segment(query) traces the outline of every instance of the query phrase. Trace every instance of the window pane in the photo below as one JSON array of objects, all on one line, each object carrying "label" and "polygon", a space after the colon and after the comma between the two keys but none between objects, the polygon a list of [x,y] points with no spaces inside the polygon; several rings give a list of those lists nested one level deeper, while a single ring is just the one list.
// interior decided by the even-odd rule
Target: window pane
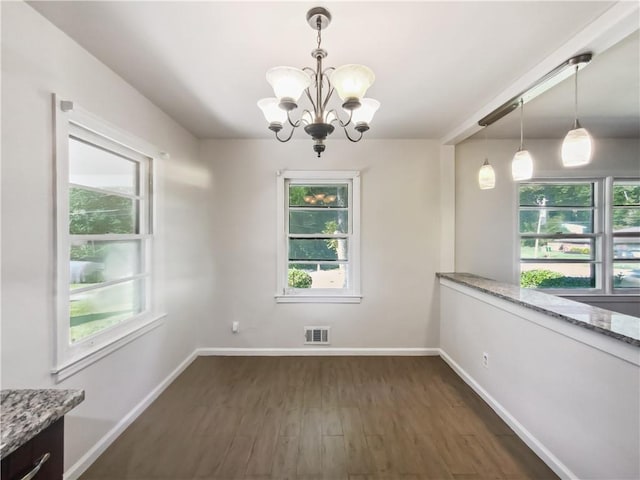
[{"label": "window pane", "polygon": [[138,224],[138,200],[86,190],[81,188],[71,187],[69,191],[69,234],[126,234],[139,233]]},{"label": "window pane", "polygon": [[311,206],[328,208],[335,207],[348,207],[348,184],[326,184],[304,185],[297,184],[293,185],[289,185],[289,206]]},{"label": "window pane", "polygon": [[613,232],[640,232],[640,208],[636,207],[624,208],[619,207],[614,209],[613,214]]},{"label": "window pane", "polygon": [[311,288],[309,289],[320,288],[325,289],[330,288],[334,288],[338,289],[347,288],[348,270],[349,266],[346,264],[326,264],[320,263],[315,265],[307,264],[296,264],[290,263],[288,273],[288,286],[291,288]]},{"label": "window pane", "polygon": [[574,184],[521,184],[519,188],[520,194],[520,206],[544,206],[551,207],[555,206],[576,207],[589,207],[593,205],[593,183],[578,183]]},{"label": "window pane", "polygon": [[566,263],[562,264],[544,263],[521,263],[521,272],[520,279],[521,287],[526,288],[539,288],[543,289],[547,288],[560,289],[585,288],[595,288],[595,267],[591,264],[584,264]]},{"label": "window pane", "polygon": [[556,259],[579,260],[589,260],[593,258],[594,252],[594,239],[550,239],[546,238],[534,239],[529,238],[527,239],[521,239],[520,259]]},{"label": "window pane", "polygon": [[347,260],[347,239],[289,239],[289,261],[305,260],[309,261],[316,260]]},{"label": "window pane", "polygon": [[615,259],[622,259],[635,258],[640,259],[640,237],[635,238],[614,238],[613,251]]},{"label": "window pane", "polygon": [[138,194],[138,184],[139,166],[138,162],[132,161],[112,152],[70,137],[69,142],[69,179],[70,183],[108,190],[119,193]]},{"label": "window pane", "polygon": [[125,278],[141,273],[142,269],[141,241],[88,241],[72,245],[70,251],[70,283],[71,289],[85,287],[92,284]]},{"label": "window pane", "polygon": [[71,344],[96,333],[112,326],[144,310],[144,280],[136,280],[73,295],[70,296],[70,332]]},{"label": "window pane", "polygon": [[593,210],[556,210],[544,208],[545,209],[525,210],[520,210],[520,233],[527,233],[576,234],[593,233]]},{"label": "window pane", "polygon": [[613,200],[614,206],[640,206],[640,182],[614,182],[613,191]]},{"label": "window pane", "polygon": [[613,266],[613,271],[614,275],[613,282],[614,288],[640,288],[640,263],[636,262],[616,262]]},{"label": "window pane", "polygon": [[289,212],[289,233],[296,234],[315,234],[322,233],[326,234],[343,233],[348,233],[348,211],[344,210],[337,210],[315,209],[295,210]]}]

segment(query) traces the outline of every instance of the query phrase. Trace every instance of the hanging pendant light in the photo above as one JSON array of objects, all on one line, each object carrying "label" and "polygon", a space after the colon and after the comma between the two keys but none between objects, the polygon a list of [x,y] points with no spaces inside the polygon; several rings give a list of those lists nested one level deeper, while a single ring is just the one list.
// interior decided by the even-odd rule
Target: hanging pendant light
[{"label": "hanging pendant light", "polygon": [[592,142],[591,137],[586,129],[581,127],[578,118],[577,107],[578,109],[578,64],[575,68],[574,103],[574,128],[568,132],[563,142],[561,154],[563,166],[568,167],[573,167],[585,165],[591,161],[592,151]]},{"label": "hanging pendant light", "polygon": [[492,189],[495,187],[495,173],[493,168],[486,158],[478,173],[478,178],[479,188],[483,190]]},{"label": "hanging pendant light", "polygon": [[520,101],[520,147],[514,156],[512,162],[512,177],[514,181],[529,180],[533,175],[533,160],[528,150],[524,150],[523,137],[523,107],[524,103],[522,99]]},{"label": "hanging pendant light", "polygon": [[486,127],[484,127],[484,136],[485,156],[485,160],[478,173],[478,180],[479,188],[483,190],[492,189],[495,187],[495,172],[493,168],[490,164],[487,157],[488,155]]}]

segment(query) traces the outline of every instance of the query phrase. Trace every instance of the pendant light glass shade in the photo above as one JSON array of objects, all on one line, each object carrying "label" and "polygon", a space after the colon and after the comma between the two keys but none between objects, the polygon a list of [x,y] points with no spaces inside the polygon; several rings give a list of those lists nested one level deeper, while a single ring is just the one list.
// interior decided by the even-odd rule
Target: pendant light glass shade
[{"label": "pendant light glass shade", "polygon": [[276,123],[284,124],[287,120],[287,115],[285,111],[279,107],[279,102],[277,98],[269,97],[271,98],[263,98],[257,102],[258,107],[261,109],[266,119],[269,124]]},{"label": "pendant light glass shade", "polygon": [[370,124],[375,114],[380,106],[380,102],[374,99],[366,98],[361,99],[361,106],[353,111],[352,120],[355,124],[362,123]]},{"label": "pendant light glass shade", "polygon": [[488,161],[486,158],[478,173],[478,180],[479,188],[483,190],[489,189],[493,189],[495,186],[495,172],[493,168]]},{"label": "pendant light glass shade", "polygon": [[533,175],[533,160],[530,154],[527,150],[518,150],[514,156],[512,163],[512,177],[514,181],[519,181],[531,179]]},{"label": "pendant light glass shade", "polygon": [[297,102],[306,88],[311,85],[311,79],[309,75],[302,70],[297,68],[280,66],[269,69],[266,73],[266,79],[272,87],[278,100],[289,99]]},{"label": "pendant light glass shade", "polygon": [[375,76],[372,70],[363,65],[351,64],[347,64],[337,68],[331,73],[330,80],[341,99],[345,101],[352,99],[362,99],[366,93],[367,89],[374,83]]},{"label": "pendant light glass shade", "polygon": [[574,167],[588,164],[590,162],[592,153],[592,140],[587,130],[583,128],[575,128],[567,133],[562,145],[562,153],[561,153],[563,165],[566,167]]}]

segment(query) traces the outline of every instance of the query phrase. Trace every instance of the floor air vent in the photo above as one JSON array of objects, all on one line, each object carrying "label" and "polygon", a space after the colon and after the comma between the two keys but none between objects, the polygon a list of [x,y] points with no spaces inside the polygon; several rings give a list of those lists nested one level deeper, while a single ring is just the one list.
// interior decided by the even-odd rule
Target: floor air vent
[{"label": "floor air vent", "polygon": [[304,327],[305,331],[305,344],[330,344],[329,333],[330,327]]}]

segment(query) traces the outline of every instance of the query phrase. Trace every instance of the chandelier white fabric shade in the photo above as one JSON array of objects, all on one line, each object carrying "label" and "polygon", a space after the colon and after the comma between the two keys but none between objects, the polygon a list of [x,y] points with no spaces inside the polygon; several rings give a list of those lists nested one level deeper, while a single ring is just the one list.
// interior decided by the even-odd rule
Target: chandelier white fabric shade
[{"label": "chandelier white fabric shade", "polygon": [[290,99],[296,102],[300,99],[305,89],[311,85],[311,78],[307,73],[300,69],[292,67],[281,66],[269,69],[266,73],[266,79],[272,87],[276,96],[280,101],[284,99]]},{"label": "chandelier white fabric shade", "polygon": [[270,124],[275,123],[284,124],[287,120],[286,111],[279,107],[279,100],[276,98],[270,97],[272,98],[264,98],[258,101],[257,104],[262,111],[266,119]]},{"label": "chandelier white fabric shade", "polygon": [[330,78],[331,82],[339,96],[344,101],[351,99],[362,99],[368,89],[374,82],[375,76],[371,69],[363,65],[351,64],[338,67],[331,73]]},{"label": "chandelier white fabric shade", "polygon": [[380,106],[380,102],[374,99],[367,98],[363,98],[360,102],[361,106],[353,111],[352,120],[355,124],[363,123],[370,124],[375,114]]},{"label": "chandelier white fabric shade", "polygon": [[592,139],[588,132],[585,128],[576,128],[568,132],[563,142],[561,154],[563,166],[568,167],[573,167],[585,165],[591,161],[592,151]]},{"label": "chandelier white fabric shade", "polygon": [[493,189],[495,186],[495,181],[496,181],[494,169],[486,158],[478,173],[478,180],[479,188],[483,190],[489,189]]},{"label": "chandelier white fabric shade", "polygon": [[533,175],[533,160],[530,154],[527,150],[518,150],[514,156],[511,167],[512,169],[512,177],[514,181],[521,181],[531,179]]}]

